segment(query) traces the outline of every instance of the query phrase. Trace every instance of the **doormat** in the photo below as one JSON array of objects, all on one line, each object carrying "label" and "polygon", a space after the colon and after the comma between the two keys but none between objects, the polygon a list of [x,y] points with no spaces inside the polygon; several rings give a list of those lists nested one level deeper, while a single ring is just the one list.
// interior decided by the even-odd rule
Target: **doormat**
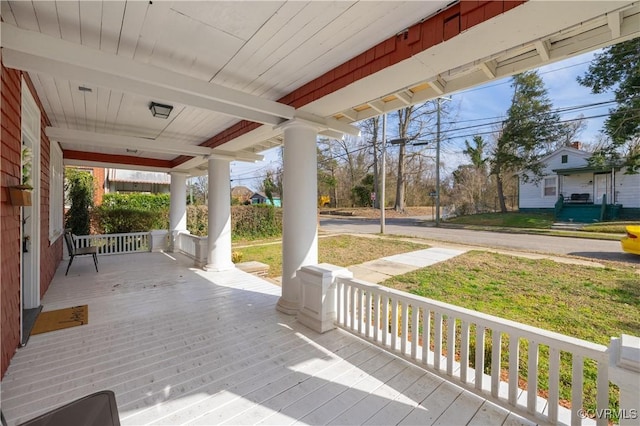
[{"label": "doormat", "polygon": [[35,324],[31,332],[32,335],[39,334],[62,329],[83,325],[88,323],[88,305],[84,305],[51,311],[41,312],[37,319]]}]

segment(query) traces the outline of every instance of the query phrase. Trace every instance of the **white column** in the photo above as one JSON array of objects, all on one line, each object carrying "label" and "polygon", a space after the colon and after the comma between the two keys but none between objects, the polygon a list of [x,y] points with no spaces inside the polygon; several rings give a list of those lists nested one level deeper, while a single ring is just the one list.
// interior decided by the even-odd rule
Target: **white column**
[{"label": "white column", "polygon": [[182,172],[171,172],[170,191],[170,212],[169,217],[170,239],[170,250],[173,251],[176,237],[179,232],[187,230],[186,199],[186,180],[189,174]]},{"label": "white column", "polygon": [[230,161],[221,159],[208,159],[208,250],[207,263],[204,268],[206,271],[221,271],[233,269],[234,265],[231,259],[232,250],[231,243],[231,213],[230,174]]},{"label": "white column", "polygon": [[302,266],[318,264],[317,233],[317,158],[316,145],[317,129],[307,123],[297,120],[292,120],[284,125],[284,152],[283,201],[283,241],[282,246],[283,254],[282,295],[277,304],[277,309],[284,313],[292,315],[297,313],[300,308],[300,284],[296,273]]}]

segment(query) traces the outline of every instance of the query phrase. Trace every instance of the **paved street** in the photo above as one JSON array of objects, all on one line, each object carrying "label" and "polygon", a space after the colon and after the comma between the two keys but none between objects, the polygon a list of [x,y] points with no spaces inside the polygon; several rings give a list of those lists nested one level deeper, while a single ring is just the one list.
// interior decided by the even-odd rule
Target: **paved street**
[{"label": "paved street", "polygon": [[[433,223],[414,218],[405,218],[401,219],[387,219],[385,233],[423,238],[436,241],[443,241],[467,245],[559,255],[578,256],[591,259],[627,262],[636,265],[640,265],[640,256],[623,253],[619,241],[608,241],[577,238],[481,231],[476,231],[463,229],[435,228]],[[327,232],[374,233],[380,233],[380,220],[356,219],[342,218],[338,219],[320,217],[320,229]]]}]

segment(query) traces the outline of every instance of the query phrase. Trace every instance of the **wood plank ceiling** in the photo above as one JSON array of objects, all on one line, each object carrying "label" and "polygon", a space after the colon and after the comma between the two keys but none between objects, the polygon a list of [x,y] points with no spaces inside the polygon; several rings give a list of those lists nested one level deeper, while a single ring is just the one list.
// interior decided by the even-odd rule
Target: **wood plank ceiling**
[{"label": "wood plank ceiling", "polygon": [[[282,142],[274,125],[296,115],[322,121],[327,129],[348,131],[348,123],[498,78],[639,35],[639,2],[601,1],[575,3],[531,1],[507,11],[505,5],[491,19],[479,18],[476,26],[468,24],[486,2],[465,2],[448,6],[446,1],[338,1],[252,1],[246,2],[160,1],[1,1],[3,58],[4,64],[27,70],[51,122],[50,137],[61,142],[68,163],[71,152],[82,152],[85,163],[128,157],[141,168],[189,170],[202,164],[207,153],[251,161],[261,158],[255,154]],[[372,48],[396,37],[413,37],[412,29],[452,8],[458,9],[458,32],[448,40],[348,83],[340,85],[295,109],[276,102]],[[237,134],[212,151],[216,137],[243,118],[260,124]],[[151,100],[175,107],[167,120],[152,117],[148,107]]]}]

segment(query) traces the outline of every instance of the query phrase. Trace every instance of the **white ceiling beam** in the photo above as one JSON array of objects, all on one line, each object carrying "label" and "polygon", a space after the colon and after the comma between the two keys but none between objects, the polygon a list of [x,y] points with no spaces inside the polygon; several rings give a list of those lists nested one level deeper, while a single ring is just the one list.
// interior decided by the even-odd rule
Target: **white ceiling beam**
[{"label": "white ceiling beam", "polygon": [[377,101],[372,101],[367,103],[367,105],[368,105],[379,114],[381,114],[385,112],[384,106],[384,102],[383,102],[380,100],[375,100]]},{"label": "white ceiling beam", "polygon": [[607,14],[607,22],[608,26],[611,31],[611,35],[613,39],[618,39],[621,35],[622,13],[621,11],[615,11]]},{"label": "white ceiling beam", "polygon": [[489,79],[495,79],[497,76],[496,72],[497,64],[495,60],[491,60],[493,61],[489,61],[480,63],[480,68],[485,74]]},{"label": "white ceiling beam", "polygon": [[[116,89],[199,107],[209,105],[208,109],[221,113],[267,124],[277,124],[294,116],[295,111],[293,107],[236,90],[197,79],[147,64],[143,64],[127,58],[109,54],[100,51],[35,32],[23,30],[3,22],[2,31],[3,63],[6,59],[11,62],[4,64],[13,68],[45,73]],[[69,69],[78,68],[74,75],[68,75]]]},{"label": "white ceiling beam", "polygon": [[101,168],[114,168],[138,171],[168,172],[172,171],[170,168],[156,167],[137,165],[114,163],[95,161],[79,160],[64,158],[62,163],[66,166],[96,167]]},{"label": "white ceiling beam", "polygon": [[357,121],[358,112],[351,108],[348,109],[343,111],[342,110],[341,114],[352,122]]},{"label": "white ceiling beam", "polygon": [[228,151],[214,148],[211,154],[208,155],[208,158],[227,159],[235,161],[252,162],[262,161],[265,157],[262,155],[244,151]]},{"label": "white ceiling beam", "polygon": [[534,44],[536,50],[542,59],[542,60],[546,62],[550,60],[551,56],[550,55],[550,50],[547,42],[542,40],[537,40]]},{"label": "white ceiling beam", "polygon": [[169,140],[164,141],[144,138],[91,132],[64,128],[46,127],[45,132],[48,137],[62,143],[71,143],[88,147],[113,148],[117,148],[137,150],[154,153],[197,156],[210,155],[214,151],[210,148],[190,145],[178,145],[174,142]]},{"label": "white ceiling beam", "polygon": [[442,95],[445,93],[445,89],[446,83],[442,80],[439,78],[435,79],[437,80],[429,81],[428,84],[429,86],[440,95]]},{"label": "white ceiling beam", "polygon": [[[299,120],[306,121],[318,128],[318,132],[331,131],[343,134],[348,134],[356,136],[360,134],[360,129],[357,127],[347,123],[342,122],[331,117],[326,118],[298,110],[296,114],[295,120]],[[276,126],[275,128],[277,129],[282,126]]]},{"label": "white ceiling beam", "polygon": [[118,148],[143,151],[147,152],[202,157],[202,162],[208,158],[213,158],[226,159],[234,161],[246,161],[250,162],[261,161],[265,158],[261,155],[244,151],[228,151],[215,148],[210,148],[201,146],[187,145],[181,145],[177,146],[173,141],[167,140],[158,140],[135,137],[90,132],[78,130],[47,127],[45,132],[49,138],[56,140],[62,143],[70,143],[87,147],[114,148]]},{"label": "white ceiling beam", "polygon": [[405,104],[410,106],[412,97],[404,91],[403,91],[395,94],[395,96]]}]

